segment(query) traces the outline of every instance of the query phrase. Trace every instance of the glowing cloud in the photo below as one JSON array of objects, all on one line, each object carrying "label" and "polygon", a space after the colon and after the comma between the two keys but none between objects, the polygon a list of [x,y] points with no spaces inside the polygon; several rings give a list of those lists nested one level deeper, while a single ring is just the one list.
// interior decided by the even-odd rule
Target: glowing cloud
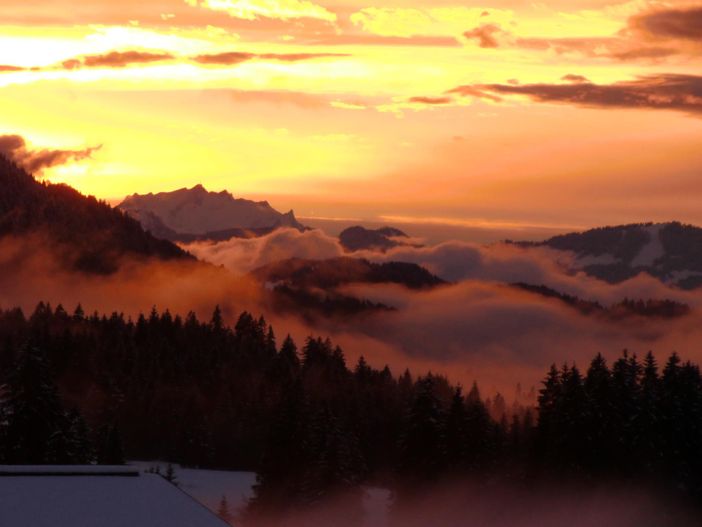
[{"label": "glowing cloud", "polygon": [[568,84],[530,84],[526,85],[494,84],[478,86],[463,86],[454,89],[450,92],[467,96],[487,98],[494,101],[498,95],[523,95],[535,101],[565,103],[581,106],[601,108],[631,108],[687,111],[695,114],[702,113],[702,77],[691,75],[662,74],[642,77],[632,81],[622,81],[607,85],[596,85],[579,79],[567,78]]},{"label": "glowing cloud", "polygon": [[93,153],[100,149],[101,145],[99,146],[73,150],[65,149],[50,149],[46,148],[38,149],[28,149],[25,139],[18,135],[0,135],[0,154],[6,156],[25,168],[30,173],[41,173],[44,169],[71,162],[75,162],[91,158]]},{"label": "glowing cloud", "polygon": [[255,20],[262,17],[285,20],[304,18],[311,18],[331,22],[336,22],[336,15],[323,7],[306,0],[185,0],[187,4],[196,7],[202,7],[213,10],[226,12],[233,17],[248,20]]}]

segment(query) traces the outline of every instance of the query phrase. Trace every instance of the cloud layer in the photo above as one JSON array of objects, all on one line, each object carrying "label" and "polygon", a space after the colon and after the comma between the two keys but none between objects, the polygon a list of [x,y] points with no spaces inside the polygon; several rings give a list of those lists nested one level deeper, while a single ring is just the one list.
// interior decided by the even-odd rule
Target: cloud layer
[{"label": "cloud layer", "polygon": [[[501,84],[467,85],[454,88],[449,93],[498,101],[504,96],[513,95],[525,96],[534,101],[543,102],[564,103],[583,107],[675,110],[693,113],[702,113],[702,76],[677,74],[659,74],[646,76],[630,81],[623,81],[605,85],[588,82],[579,77],[569,77],[567,84]],[[576,78],[579,82],[571,82]]]},{"label": "cloud layer", "polygon": [[[702,340],[701,293],[675,290],[644,274],[617,285],[611,285],[570,270],[574,264],[573,255],[540,248],[527,249],[503,244],[484,246],[456,241],[423,248],[397,247],[385,253],[363,252],[353,254],[376,262],[397,261],[416,263],[455,284],[429,291],[411,291],[396,285],[352,285],[342,288],[342,293],[397,307],[397,311],[355,319],[321,319],[313,331],[329,334],[345,348],[351,361],[362,355],[378,366],[388,363],[395,369],[409,367],[416,371],[442,371],[465,384],[479,378],[488,391],[500,390],[509,393],[517,382],[536,383],[551,362],[576,361],[583,366],[598,351],[614,358],[624,347],[642,355],[651,348],[663,355],[675,349],[691,358],[702,358],[695,343]],[[290,230],[277,232],[263,238],[191,245],[186,247],[199,257],[241,273],[279,259],[294,257],[324,259],[344,254],[336,239],[316,230],[303,233]],[[672,299],[693,306],[693,315],[675,320],[647,320],[645,325],[635,318],[613,321],[584,315],[558,301],[509,287],[512,282],[543,284],[568,294],[610,305],[627,298]],[[283,325],[304,335],[304,325],[291,319],[284,319]]]}]

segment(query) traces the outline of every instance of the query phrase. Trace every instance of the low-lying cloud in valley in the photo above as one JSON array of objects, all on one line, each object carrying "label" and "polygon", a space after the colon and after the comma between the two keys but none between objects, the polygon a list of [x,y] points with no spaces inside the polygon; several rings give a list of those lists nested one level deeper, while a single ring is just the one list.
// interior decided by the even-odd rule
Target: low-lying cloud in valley
[{"label": "low-lying cloud in valley", "polygon": [[[309,332],[328,334],[345,349],[351,362],[362,355],[378,367],[388,362],[394,369],[408,367],[417,372],[429,370],[450,373],[451,377],[466,384],[477,378],[488,391],[501,390],[509,394],[518,381],[535,385],[552,362],[575,361],[582,367],[598,352],[613,358],[626,348],[641,356],[650,350],[658,353],[661,361],[674,350],[691,359],[701,359],[697,342],[702,342],[702,321],[697,308],[702,305],[702,293],[671,288],[645,273],[618,284],[609,284],[573,270],[575,256],[545,248],[526,248],[504,244],[485,246],[452,241],[425,248],[397,247],[384,253],[365,251],[352,254],[376,262],[399,261],[416,263],[452,283],[435,289],[415,291],[397,285],[355,284],[343,286],[342,293],[396,307],[395,311],[348,318],[332,317],[319,319]],[[236,239],[221,243],[188,245],[187,249],[200,258],[243,274],[263,265],[287,258],[324,259],[346,255],[336,239],[316,230],[304,232],[281,230],[264,237],[246,240]],[[560,301],[510,287],[515,282],[546,285],[558,291],[609,306],[626,299],[669,299],[692,306],[692,314],[675,319],[642,319],[635,316],[614,321],[602,316],[586,315]],[[299,333],[306,330],[291,315],[280,316]]]}]

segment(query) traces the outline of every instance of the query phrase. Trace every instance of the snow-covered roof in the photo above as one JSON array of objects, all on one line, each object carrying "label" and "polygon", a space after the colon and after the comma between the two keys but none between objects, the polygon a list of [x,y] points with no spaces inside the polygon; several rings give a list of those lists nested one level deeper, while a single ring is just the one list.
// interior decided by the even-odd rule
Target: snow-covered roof
[{"label": "snow-covered roof", "polygon": [[113,466],[107,465],[0,465],[0,477],[5,476],[20,476],[24,475],[31,476],[43,475],[48,476],[58,476],[62,475],[67,476],[95,475],[106,476],[139,476],[139,468],[126,465],[117,465]]},{"label": "snow-covered roof", "polygon": [[60,526],[83,527],[227,527],[223,521],[188,495],[157,474],[141,474],[131,467],[77,466],[0,466],[0,525],[10,527],[53,527]]}]

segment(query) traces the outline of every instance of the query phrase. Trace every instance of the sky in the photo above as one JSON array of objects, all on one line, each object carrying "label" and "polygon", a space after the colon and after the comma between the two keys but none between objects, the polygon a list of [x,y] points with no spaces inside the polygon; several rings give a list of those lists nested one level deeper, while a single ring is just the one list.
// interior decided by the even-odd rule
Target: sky
[{"label": "sky", "polygon": [[614,223],[678,220],[702,225],[702,1],[524,0],[120,0],[39,0],[0,2],[0,146],[42,177],[116,203],[128,194],[168,191],[201,183],[211,190],[228,190],[239,196],[269,200],[275,207],[320,220],[420,222],[453,226],[569,230]]}]

